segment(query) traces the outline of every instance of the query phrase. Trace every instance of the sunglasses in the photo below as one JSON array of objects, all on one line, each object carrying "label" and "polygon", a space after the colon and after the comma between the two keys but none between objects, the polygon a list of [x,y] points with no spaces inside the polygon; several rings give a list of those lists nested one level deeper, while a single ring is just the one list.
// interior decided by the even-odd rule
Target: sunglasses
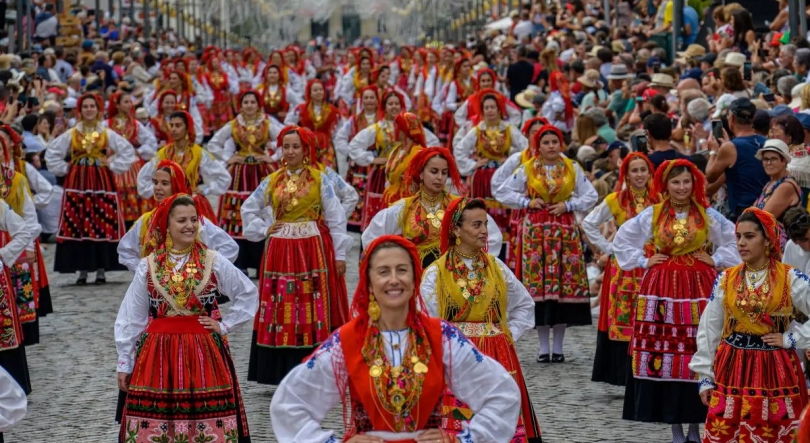
[{"label": "sunglasses", "polygon": [[807,214],[802,214],[797,220],[788,225],[788,230],[792,232],[801,230],[803,226],[807,226],[810,222],[810,216]]}]

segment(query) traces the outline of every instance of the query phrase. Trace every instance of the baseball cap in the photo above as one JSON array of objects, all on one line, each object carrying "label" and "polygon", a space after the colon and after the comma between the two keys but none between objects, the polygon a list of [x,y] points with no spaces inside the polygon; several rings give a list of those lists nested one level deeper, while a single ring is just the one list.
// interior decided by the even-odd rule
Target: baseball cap
[{"label": "baseball cap", "polygon": [[756,107],[748,97],[742,97],[744,98],[739,98],[733,101],[729,107],[730,113],[739,118],[751,121],[754,117],[756,113]]},{"label": "baseball cap", "polygon": [[778,117],[782,115],[793,114],[792,110],[789,106],[785,105],[777,105],[772,110],[768,111],[772,118]]},{"label": "baseball cap", "polygon": [[712,52],[710,52],[701,57],[695,58],[700,62],[704,62],[710,65],[714,65],[717,59],[717,54]]},{"label": "baseball cap", "polygon": [[796,117],[800,122],[805,130],[810,131],[810,114],[803,113],[799,113],[795,115],[797,116]]}]

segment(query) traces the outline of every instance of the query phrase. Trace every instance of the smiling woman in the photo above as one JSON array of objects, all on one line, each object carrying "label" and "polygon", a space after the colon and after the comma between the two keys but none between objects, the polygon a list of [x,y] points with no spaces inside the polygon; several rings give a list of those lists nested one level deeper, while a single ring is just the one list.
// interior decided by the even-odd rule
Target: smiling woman
[{"label": "smiling woman", "polygon": [[796,180],[790,177],[787,167],[791,160],[788,144],[778,139],[769,139],[756,154],[756,158],[762,161],[763,166],[770,179],[763,189],[762,193],[752,206],[766,211],[773,215],[779,223],[780,231],[780,247],[784,249],[787,238],[783,223],[784,213],[792,207],[798,207],[801,203],[802,190]]}]

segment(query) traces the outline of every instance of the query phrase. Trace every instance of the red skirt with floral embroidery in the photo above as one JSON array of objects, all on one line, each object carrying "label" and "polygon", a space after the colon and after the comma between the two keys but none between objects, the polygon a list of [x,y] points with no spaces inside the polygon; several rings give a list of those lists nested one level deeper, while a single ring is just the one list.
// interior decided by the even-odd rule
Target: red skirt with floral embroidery
[{"label": "red skirt with floral embroidery", "polygon": [[139,172],[145,163],[141,158],[136,158],[130,169],[124,173],[115,175],[115,183],[119,197],[119,201],[122,206],[121,212],[124,222],[134,223],[143,214],[151,210],[154,205],[154,199],[144,199],[138,194],[137,183],[137,177]]},{"label": "red skirt with floral embroidery", "polygon": [[204,329],[196,315],[153,319],[138,343],[136,358],[122,419],[119,439],[120,443],[143,443],[159,441],[223,441],[245,443],[250,441],[248,426],[236,373],[227,343],[220,335]]},{"label": "red skirt with floral embroidery", "polygon": [[386,186],[385,165],[372,165],[368,168],[367,183],[362,201],[363,205],[362,213],[361,230],[363,230],[368,226],[375,215],[385,207],[382,196]]},{"label": "red skirt with floral embroidery", "polygon": [[[754,441],[766,441],[772,443],[789,443],[793,441],[793,435],[800,423],[800,415],[808,402],[806,385],[799,358],[795,351],[763,345],[760,338],[733,334],[720,344],[716,356],[714,366],[717,388],[712,392],[703,439],[703,443],[732,443]],[[758,343],[760,348],[750,348],[751,343]],[[745,348],[738,345],[745,342]]]}]

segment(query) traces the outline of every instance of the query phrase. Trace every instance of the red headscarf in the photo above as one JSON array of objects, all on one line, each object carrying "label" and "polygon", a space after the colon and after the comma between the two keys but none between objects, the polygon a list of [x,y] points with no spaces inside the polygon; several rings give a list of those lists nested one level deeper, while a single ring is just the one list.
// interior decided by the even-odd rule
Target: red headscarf
[{"label": "red headscarf", "polygon": [[[185,194],[191,195],[191,189],[181,165],[171,160],[165,159],[158,163],[156,171],[165,169],[169,169],[169,173],[171,178],[172,195]],[[216,216],[210,203],[204,195],[196,194],[191,197],[195,200],[196,207],[199,215],[209,220],[217,220]]]},{"label": "red headscarf", "polygon": [[[162,117],[164,113],[163,108],[163,101],[166,96],[170,95],[176,99],[177,95],[177,92],[171,89],[167,89],[159,93],[157,97],[157,101],[158,117]],[[174,109],[178,109],[177,107]]]},{"label": "red headscarf", "polygon": [[404,97],[400,93],[392,89],[387,91],[383,94],[382,98],[379,102],[379,111],[385,116],[386,104],[387,100],[393,95],[399,99],[401,107],[401,110],[406,110],[406,105]]},{"label": "red headscarf", "polygon": [[295,125],[290,125],[284,127],[280,132],[277,139],[277,143],[278,149],[282,149],[283,144],[283,140],[285,136],[293,133],[298,134],[304,151],[305,157],[308,161],[310,165],[317,168],[318,160],[317,155],[315,134],[309,129]]},{"label": "red headscarf", "polygon": [[413,141],[417,146],[426,147],[427,145],[425,133],[421,121],[418,116],[409,112],[402,112],[394,118],[394,127],[396,131],[396,136],[399,140],[403,134]]},{"label": "red headscarf", "polygon": [[[371,72],[371,81],[376,84],[380,75],[382,71],[386,70],[390,72],[390,66],[382,64]],[[388,86],[387,84],[386,87]]]},{"label": "red headscarf", "polygon": [[529,150],[528,157],[534,157],[538,155],[537,146],[534,144],[535,140],[530,136],[530,132],[531,128],[537,124],[541,124],[541,128],[545,126],[549,125],[547,119],[540,117],[535,117],[528,120],[524,123],[521,131],[525,137],[529,140]]},{"label": "red headscarf", "polygon": [[446,253],[455,240],[455,236],[453,233],[453,229],[459,221],[465,208],[469,202],[476,200],[483,201],[479,199],[471,199],[464,197],[452,200],[445,210],[445,215],[442,221],[440,237],[440,249],[442,253]]},{"label": "red headscarf", "polygon": [[[781,261],[782,259],[782,253],[780,239],[780,235],[781,229],[777,221],[771,213],[754,207],[750,207],[743,211],[743,214],[750,213],[755,216],[762,226],[766,238],[770,244],[769,254],[770,260]],[[739,221],[735,224],[739,226]]]},{"label": "red headscarf", "polygon": [[559,91],[565,103],[565,116],[566,122],[573,122],[574,116],[574,109],[570,94],[569,81],[563,72],[559,71],[553,71],[549,79],[551,92]]},{"label": "red headscarf", "polygon": [[[630,165],[633,160],[640,159],[644,160],[652,177],[654,170],[654,166],[645,154],[638,152],[631,152],[622,162],[618,181],[617,179],[615,190],[619,204],[623,208],[629,208],[634,202],[634,197],[632,193],[631,187],[628,181],[628,176]],[[654,204],[660,202],[660,194],[653,191],[653,183],[651,179],[646,184],[648,190],[649,200]]]},{"label": "red headscarf", "polygon": [[552,133],[559,139],[560,144],[564,147],[564,138],[562,132],[556,127],[552,125],[547,124],[540,128],[534,135],[530,141],[530,146],[533,146],[539,156],[539,151],[540,141],[545,134]]},{"label": "red headscarf", "polygon": [[22,139],[21,135],[8,125],[6,124],[0,124],[0,131],[1,131],[8,135],[11,142],[11,147],[7,146],[5,139],[0,138],[0,142],[3,147],[3,154],[7,163],[13,159],[22,159],[24,156]]},{"label": "red headscarf", "polygon": [[[108,102],[107,114],[110,119],[117,117],[118,113],[118,103],[125,93],[124,91],[119,90],[110,95]],[[134,112],[134,109],[130,109],[130,118]]]},{"label": "red headscarf", "polygon": [[[176,193],[160,202],[150,218],[149,227],[144,239],[145,249],[146,256],[165,243],[169,219],[169,215],[171,211],[172,205],[177,198],[184,197],[192,197],[187,194]],[[196,200],[192,198],[195,208],[200,216],[200,211]],[[199,223],[204,224],[204,218],[198,217]]]},{"label": "red headscarf", "polygon": [[665,198],[669,198],[669,194],[667,188],[667,182],[673,168],[680,167],[685,167],[691,174],[693,178],[693,191],[692,189],[693,198],[697,203],[705,208],[709,208],[709,203],[706,194],[706,179],[702,172],[691,162],[685,159],[679,159],[666,161],[658,167],[655,173],[653,191]]},{"label": "red headscarf", "polygon": [[89,98],[95,101],[98,110],[98,114],[97,119],[101,120],[104,110],[104,105],[103,100],[101,96],[95,93],[87,92],[80,96],[77,102],[77,107],[81,113],[81,108],[84,101]]},{"label": "red headscarf", "polygon": [[506,105],[506,98],[504,95],[493,89],[483,89],[475,93],[468,102],[468,119],[474,126],[484,120],[483,113],[483,104],[484,100],[493,97],[495,98],[501,118],[503,119],[507,118]]},{"label": "red headscarf", "polygon": [[461,58],[455,62],[453,72],[453,78],[458,80],[459,78],[459,73],[462,66],[463,62],[471,63],[469,59],[468,59],[464,57]]},{"label": "red headscarf", "polygon": [[258,103],[258,112],[261,113],[264,106],[262,95],[258,91],[251,89],[243,91],[239,94],[237,105],[237,113],[241,112],[242,102],[246,95],[253,95],[256,99]]},{"label": "red headscarf", "polygon": [[326,103],[326,90],[325,86],[321,80],[316,78],[317,79],[312,79],[307,82],[305,93],[305,100],[308,104],[311,100],[311,93],[312,87],[316,84],[320,84],[324,89],[324,97],[323,102]]},{"label": "red headscarf", "polygon": [[196,137],[196,133],[195,131],[193,118],[189,112],[185,111],[174,111],[177,113],[181,113],[185,121],[188,133],[187,135],[190,145],[195,144]]},{"label": "red headscarf", "polygon": [[416,189],[421,182],[420,175],[431,158],[436,157],[440,157],[446,160],[448,165],[448,175],[452,183],[459,193],[464,193],[464,189],[460,175],[453,155],[448,149],[441,147],[429,147],[419,151],[413,159],[408,168],[405,174],[404,183],[411,189]]},{"label": "red headscarf", "polygon": [[493,70],[489,68],[483,68],[476,73],[474,86],[477,91],[480,87],[480,80],[483,75],[489,75],[493,82],[492,88],[494,88],[497,82],[497,76]]},{"label": "red headscarf", "polygon": [[268,63],[264,69],[263,74],[263,80],[266,81],[267,73],[270,68],[275,68],[279,73],[279,83],[282,85],[286,85],[288,81],[287,77],[287,73],[284,64],[280,65],[272,63]]}]

